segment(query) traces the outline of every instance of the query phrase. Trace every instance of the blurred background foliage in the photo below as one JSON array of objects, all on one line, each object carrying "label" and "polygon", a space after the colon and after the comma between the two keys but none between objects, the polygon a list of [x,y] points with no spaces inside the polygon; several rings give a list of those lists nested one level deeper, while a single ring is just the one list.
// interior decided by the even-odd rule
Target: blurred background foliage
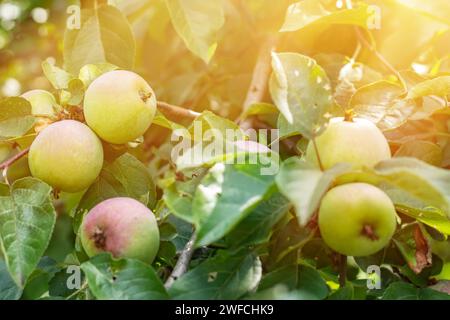
[{"label": "blurred background foliage", "polygon": [[[345,17],[327,19],[322,11],[337,12],[352,1],[340,0],[320,0],[321,7],[310,5],[308,15],[295,20],[305,22],[303,27],[289,25],[289,14],[294,14],[296,0],[188,0],[192,6],[199,5],[207,13],[208,3],[222,2],[223,6],[211,6],[211,15],[202,18],[208,26],[196,25],[196,36],[186,41],[178,28],[182,17],[174,20],[169,3],[182,4],[184,0],[109,0],[109,4],[117,7],[128,19],[136,40],[126,44],[137,48],[119,48],[117,55],[137,52],[132,69],[146,78],[155,91],[159,100],[197,111],[210,110],[220,116],[235,120],[242,115],[258,56],[269,38],[278,37],[276,52],[296,52],[313,57],[326,72],[334,89],[336,104],[344,108],[350,105],[350,98],[354,93],[364,103],[357,106],[370,115],[389,115],[391,108],[398,107],[396,99],[400,80],[404,80],[408,89],[425,80],[450,74],[450,0],[367,0],[358,4],[376,5],[381,14],[380,26],[365,33],[368,45],[361,45],[361,36],[355,31],[364,29],[366,20],[353,11]],[[41,62],[45,61],[68,70],[67,61],[75,61],[78,53],[63,46],[66,26],[70,13],[66,10],[72,5],[78,5],[79,1],[53,0],[7,0],[0,2],[0,97],[18,96],[31,89],[44,89],[59,94],[43,74]],[[438,94],[439,99],[430,99],[434,92],[426,92],[422,97],[399,100],[414,104],[418,111],[410,117],[397,114],[398,119],[391,128],[382,128],[396,156],[415,156],[437,166],[450,168],[450,114],[441,105],[448,106],[448,96]],[[60,261],[73,250],[72,218],[65,217],[58,220],[53,240],[48,250],[48,256]],[[151,127],[145,138],[144,147],[163,143],[170,131],[157,125]],[[445,262],[442,279],[450,279],[449,241],[433,248]],[[154,160],[148,166],[163,176],[168,167],[159,168],[158,157],[164,158],[167,148],[155,150]],[[64,204],[67,212],[73,211],[80,199],[75,196],[63,195],[58,204]],[[270,127],[276,127],[277,114],[267,105],[269,112],[258,116]],[[301,153],[305,143],[297,138],[288,154]],[[82,51],[80,60],[89,60],[91,52]],[[280,235],[289,234],[290,223],[281,229]],[[271,102],[270,95],[267,91],[261,101]],[[25,291],[25,296],[29,298],[41,295]],[[112,28],[117,21],[102,21]],[[207,40],[195,44],[195,37]],[[343,73],[350,84],[339,78]],[[358,73],[357,81],[352,80],[353,73]],[[223,8],[223,13],[214,11],[217,7]],[[169,260],[174,259],[175,253],[171,251]],[[72,55],[70,59],[63,59],[66,54]],[[320,22],[311,21],[315,16]],[[351,87],[338,87],[347,84]]]},{"label": "blurred background foliage", "polygon": [[[209,109],[225,117],[236,118],[240,112],[245,98],[260,45],[265,37],[278,31],[282,25],[289,5],[297,1],[287,0],[224,0],[225,23],[218,32],[217,49],[209,65],[190,52],[171,24],[169,12],[164,0],[113,0],[108,2],[120,8],[131,23],[137,42],[137,56],[135,70],[146,78],[155,89],[160,99],[178,105],[198,110]],[[28,90],[37,88],[51,90],[50,84],[42,75],[41,62],[48,58],[58,65],[62,65],[62,47],[65,24],[68,17],[67,8],[78,1],[27,0],[9,1],[0,2],[0,96],[18,95]],[[450,9],[450,2],[445,0],[422,1],[412,0],[365,1],[381,7],[381,29],[371,31],[379,52],[398,70],[411,68],[424,75],[434,72],[450,72],[450,37],[448,13]],[[354,53],[357,42],[354,26],[323,24],[305,28],[296,32],[286,33],[276,51],[300,52],[314,57],[322,64],[334,64]],[[363,48],[358,60],[379,72],[386,72],[385,68],[369,49]],[[336,10],[336,6],[344,6],[346,1],[326,0],[321,2],[328,11]]]}]

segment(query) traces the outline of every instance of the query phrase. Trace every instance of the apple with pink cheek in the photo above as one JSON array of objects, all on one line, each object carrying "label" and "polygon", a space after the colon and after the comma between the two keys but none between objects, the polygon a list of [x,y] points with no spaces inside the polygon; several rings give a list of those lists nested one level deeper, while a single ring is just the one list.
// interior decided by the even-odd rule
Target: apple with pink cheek
[{"label": "apple with pink cheek", "polygon": [[115,258],[128,258],[137,259],[147,263],[152,263],[158,251],[160,239],[158,226],[153,212],[140,202],[131,198],[120,197],[106,200],[102,202],[89,211],[82,223],[80,231],[80,236],[83,247],[88,256],[91,257],[103,252],[110,252]]}]

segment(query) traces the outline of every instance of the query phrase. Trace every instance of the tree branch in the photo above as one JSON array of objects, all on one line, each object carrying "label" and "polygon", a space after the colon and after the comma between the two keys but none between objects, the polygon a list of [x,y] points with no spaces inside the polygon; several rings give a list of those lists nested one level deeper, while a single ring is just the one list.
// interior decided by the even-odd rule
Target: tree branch
[{"label": "tree branch", "polygon": [[[268,84],[269,77],[271,72],[271,53],[275,48],[278,42],[278,36],[272,35],[268,36],[261,46],[259,52],[257,60],[254,68],[251,82],[247,94],[246,98],[243,105],[243,109],[242,113],[246,112],[251,105],[258,102],[261,102],[266,92]],[[246,120],[241,123],[241,127],[246,128],[251,127],[251,121]]]},{"label": "tree branch", "polygon": [[167,289],[171,287],[173,283],[187,271],[188,267],[194,251],[194,244],[196,240],[196,233],[194,232],[192,236],[186,245],[181,253],[179,258],[171,274],[165,283],[165,286]]},{"label": "tree branch", "polygon": [[187,109],[164,102],[158,101],[157,104],[158,109],[166,116],[169,118],[176,119],[186,119],[193,120],[198,117],[200,113]]},{"label": "tree branch", "polygon": [[346,283],[347,265],[347,257],[344,255],[339,254],[339,284],[341,288],[345,287]]},{"label": "tree branch", "polygon": [[0,170],[8,169],[9,167],[24,156],[29,153],[30,148],[26,148],[12,157],[6,160],[2,163],[0,165]]},{"label": "tree branch", "polygon": [[80,0],[80,8],[83,9],[94,9],[95,7],[95,2],[97,1],[93,0]]}]

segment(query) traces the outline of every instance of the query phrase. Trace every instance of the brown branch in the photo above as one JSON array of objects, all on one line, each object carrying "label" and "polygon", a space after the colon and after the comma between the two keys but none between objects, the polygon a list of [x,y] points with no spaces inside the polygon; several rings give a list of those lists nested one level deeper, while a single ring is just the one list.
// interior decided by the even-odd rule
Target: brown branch
[{"label": "brown branch", "polygon": [[182,119],[186,119],[193,120],[198,117],[200,113],[187,109],[164,102],[158,101],[157,104],[158,109],[166,116],[169,118],[178,120]]},{"label": "brown branch", "polygon": [[[267,90],[268,82],[271,71],[271,53],[275,48],[279,39],[277,35],[272,35],[268,36],[261,46],[259,52],[257,60],[254,68],[251,82],[243,105],[243,109],[241,114],[245,113],[252,104],[262,101]],[[251,122],[247,119],[241,122],[241,127],[246,128],[251,127]]]},{"label": "brown branch", "polygon": [[194,232],[192,236],[186,245],[181,253],[177,262],[171,274],[165,283],[165,286],[167,289],[171,287],[173,283],[187,271],[188,267],[194,251],[194,244],[196,240],[196,233]]},{"label": "brown branch", "polygon": [[29,153],[30,148],[28,148],[23,150],[7,160],[0,164],[0,170],[8,169],[9,167],[24,156]]}]

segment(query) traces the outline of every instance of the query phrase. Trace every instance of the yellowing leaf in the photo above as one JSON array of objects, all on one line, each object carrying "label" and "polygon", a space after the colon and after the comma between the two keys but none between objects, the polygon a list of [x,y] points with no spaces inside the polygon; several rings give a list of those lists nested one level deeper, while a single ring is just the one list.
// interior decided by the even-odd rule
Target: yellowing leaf
[{"label": "yellowing leaf", "polygon": [[135,55],[135,40],[130,26],[126,18],[121,11],[112,6],[102,6],[94,10],[81,11],[83,21],[80,29],[67,30],[64,39],[64,53],[65,69],[72,74],[77,74],[81,68],[88,64],[96,64],[108,62],[122,68],[131,69],[134,67]]},{"label": "yellowing leaf", "polygon": [[283,32],[296,31],[311,25],[347,24],[360,26],[366,28],[371,13],[367,5],[363,5],[353,9],[348,9],[332,12],[325,10],[318,0],[305,0],[293,4],[289,6],[284,23],[279,32]]},{"label": "yellowing leaf", "polygon": [[408,98],[413,99],[421,97],[430,95],[434,95],[438,96],[445,97],[450,94],[450,76],[442,76],[434,79],[428,80],[418,84],[412,88],[408,94]]},{"label": "yellowing leaf", "polygon": [[192,52],[203,60],[208,63],[214,54],[217,46],[216,37],[217,32],[223,25],[225,20],[222,5],[222,0],[166,0],[167,4],[174,28],[182,39],[188,48]]},{"label": "yellowing leaf", "polygon": [[291,132],[298,132],[310,140],[319,134],[327,124],[330,117],[333,104],[331,93],[331,84],[324,70],[311,58],[295,53],[272,53],[272,59],[273,73],[270,80],[269,87],[272,98],[281,114],[280,118],[283,124],[278,126],[281,130],[280,136],[284,136]]}]

